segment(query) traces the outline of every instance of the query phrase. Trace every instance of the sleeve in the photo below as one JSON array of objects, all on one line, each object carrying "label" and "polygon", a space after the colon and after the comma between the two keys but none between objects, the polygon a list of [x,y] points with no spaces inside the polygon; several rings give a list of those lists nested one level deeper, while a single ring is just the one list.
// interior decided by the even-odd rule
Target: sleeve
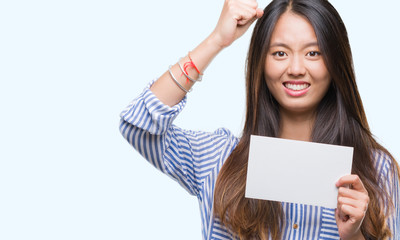
[{"label": "sleeve", "polygon": [[390,214],[387,218],[387,223],[392,233],[390,240],[396,240],[400,239],[400,200],[399,183],[398,170],[395,164],[392,163],[393,160],[389,156],[382,152],[376,152],[375,156],[377,167],[380,173],[380,185],[386,188],[392,201],[394,207]]},{"label": "sleeve", "polygon": [[175,180],[191,194],[198,196],[205,178],[220,164],[223,151],[232,146],[235,139],[229,131],[222,128],[211,133],[205,132],[184,130],[172,124],[173,121],[183,108],[186,102],[186,97],[175,106],[170,107],[162,103],[149,89],[152,83],[150,83],[141,94],[124,109],[121,114],[120,131],[123,136],[148,162],[167,175]]}]

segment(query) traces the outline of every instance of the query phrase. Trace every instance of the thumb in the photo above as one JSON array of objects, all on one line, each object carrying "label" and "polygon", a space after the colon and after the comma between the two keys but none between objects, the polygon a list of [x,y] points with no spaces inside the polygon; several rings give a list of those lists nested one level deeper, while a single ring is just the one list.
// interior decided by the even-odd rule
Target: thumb
[{"label": "thumb", "polygon": [[264,13],[263,9],[259,8],[257,8],[256,11],[257,12],[256,17],[258,19],[262,17]]},{"label": "thumb", "polygon": [[248,20],[244,19],[239,20],[237,23],[239,26],[242,26],[246,28],[250,26],[254,21],[262,17],[264,13],[264,12],[261,8],[257,8],[256,11],[256,15],[252,18]]}]

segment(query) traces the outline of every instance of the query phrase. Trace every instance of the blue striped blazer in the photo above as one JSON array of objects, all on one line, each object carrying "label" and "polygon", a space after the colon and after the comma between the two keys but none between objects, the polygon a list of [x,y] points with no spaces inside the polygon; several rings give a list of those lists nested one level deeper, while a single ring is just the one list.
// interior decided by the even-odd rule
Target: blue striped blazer
[{"label": "blue striped blazer", "polygon": [[[138,97],[131,102],[121,113],[120,130],[125,139],[146,159],[159,170],[175,180],[191,194],[197,196],[200,205],[203,239],[236,239],[235,235],[228,229],[222,225],[218,218],[213,216],[213,195],[217,176],[224,162],[240,140],[227,129],[221,128],[213,132],[207,132],[184,130],[171,123],[183,108],[186,102],[186,97],[179,103],[172,107],[162,104],[150,90],[151,82]],[[292,203],[282,203],[286,221],[283,234],[283,240],[318,239],[340,239],[335,219],[335,209]],[[400,210],[399,181],[395,174],[390,169],[391,160],[385,154],[378,152],[374,154],[376,161],[376,167],[380,175],[381,184],[389,189],[395,205],[395,211],[388,218],[388,222],[393,234],[393,239],[400,240]]]}]

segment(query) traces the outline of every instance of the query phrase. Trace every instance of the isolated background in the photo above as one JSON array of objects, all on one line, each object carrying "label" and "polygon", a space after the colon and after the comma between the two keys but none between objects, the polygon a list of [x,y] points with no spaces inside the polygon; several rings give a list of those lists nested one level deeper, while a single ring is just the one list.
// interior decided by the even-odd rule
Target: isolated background
[{"label": "isolated background", "polygon": [[[134,151],[120,135],[118,127],[120,111],[139,94],[150,80],[159,76],[172,64],[202,41],[214,28],[223,4],[222,0],[205,0],[199,1],[177,0],[162,1],[90,0],[29,1],[17,0],[10,1],[2,0],[0,4],[0,182],[0,240],[50,239],[97,239],[200,239],[200,217],[196,198],[188,194],[176,183],[156,170]],[[331,1],[338,10],[347,26],[353,53],[359,88],[372,131],[383,144],[400,160],[399,139],[400,132],[399,98],[400,80],[400,31],[398,27],[400,3],[395,0],[369,1],[354,0],[350,1]],[[251,31],[221,53],[206,71],[203,82],[195,86],[185,109],[175,123],[187,129],[212,131],[223,126],[239,135],[243,123],[244,103],[244,65]],[[260,7],[265,7],[270,1],[259,1]]]}]

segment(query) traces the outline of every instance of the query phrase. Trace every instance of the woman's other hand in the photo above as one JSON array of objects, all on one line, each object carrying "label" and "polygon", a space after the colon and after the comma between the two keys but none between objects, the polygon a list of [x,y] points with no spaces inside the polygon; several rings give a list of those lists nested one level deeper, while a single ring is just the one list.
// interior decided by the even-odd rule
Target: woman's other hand
[{"label": "woman's other hand", "polygon": [[251,24],[257,19],[262,17],[263,13],[262,9],[258,8],[258,4],[256,0],[225,0],[225,2],[218,22],[216,27],[210,36],[218,45],[219,47],[224,48],[232,44],[233,40],[234,41],[244,34]]},{"label": "woman's other hand", "polygon": [[361,232],[361,226],[367,211],[369,202],[369,198],[368,193],[358,175],[349,175],[341,177],[337,182],[335,186],[339,188],[338,190],[337,207],[335,216],[340,236],[342,240],[364,239],[364,238]]}]

